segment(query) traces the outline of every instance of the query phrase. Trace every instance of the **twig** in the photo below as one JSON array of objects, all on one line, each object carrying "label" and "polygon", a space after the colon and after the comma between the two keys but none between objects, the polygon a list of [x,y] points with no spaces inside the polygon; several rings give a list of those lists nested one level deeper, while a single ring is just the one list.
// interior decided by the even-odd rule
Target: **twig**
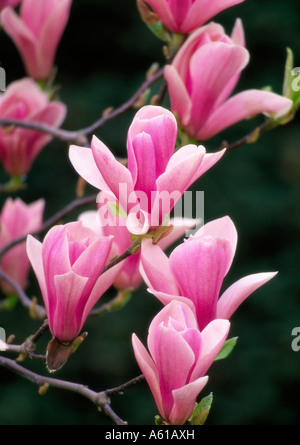
[{"label": "twig", "polygon": [[229,145],[226,143],[223,144],[222,149],[226,148],[226,153],[233,151],[236,149],[248,144],[256,142],[260,135],[264,133],[272,128],[273,128],[277,125],[271,120],[267,120],[253,130],[248,134],[242,138],[235,142]]},{"label": "twig", "polygon": [[[32,236],[37,236],[51,228],[55,224],[61,220],[73,211],[77,209],[96,202],[97,195],[92,195],[87,197],[74,200],[74,201],[69,204],[46,221],[39,229],[31,233]],[[18,238],[12,241],[0,249],[0,258],[9,250],[20,243],[26,241],[28,234]]]},{"label": "twig", "polygon": [[163,69],[161,69],[148,78],[132,96],[132,97],[119,107],[115,109],[110,113],[101,117],[91,125],[85,128],[75,131],[70,131],[53,127],[43,123],[37,122],[31,122],[2,118],[0,118],[0,126],[19,127],[27,129],[34,130],[50,135],[55,138],[70,143],[74,143],[80,145],[86,145],[86,137],[92,134],[101,127],[108,122],[121,115],[130,109],[133,108],[142,95],[150,86],[158,81],[163,75]]},{"label": "twig", "polygon": [[45,319],[46,315],[46,311],[45,308],[37,304],[33,301],[29,299],[29,298],[19,284],[17,283],[11,278],[0,268],[0,278],[6,281],[15,291],[20,301],[23,305],[23,306],[33,310],[34,314],[34,316],[40,319]]},{"label": "twig", "polygon": [[0,365],[11,371],[42,387],[45,385],[73,392],[79,394],[93,402],[97,406],[99,410],[104,412],[109,417],[118,425],[125,425],[127,424],[111,409],[109,395],[118,393],[132,385],[142,380],[143,376],[139,376],[118,387],[100,392],[95,392],[84,385],[62,380],[52,378],[39,375],[25,368],[13,360],[6,357],[0,356]]}]

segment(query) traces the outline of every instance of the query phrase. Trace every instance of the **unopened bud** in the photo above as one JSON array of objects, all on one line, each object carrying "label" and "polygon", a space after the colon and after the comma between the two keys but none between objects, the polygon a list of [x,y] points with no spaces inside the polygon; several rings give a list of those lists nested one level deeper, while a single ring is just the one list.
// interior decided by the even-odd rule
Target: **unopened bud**
[{"label": "unopened bud", "polygon": [[49,387],[49,384],[47,383],[44,384],[39,387],[38,393],[41,395],[45,395]]},{"label": "unopened bud", "polygon": [[149,25],[155,25],[158,21],[159,20],[157,14],[150,10],[150,8],[145,3],[143,0],[137,0],[137,7],[139,11],[141,17],[144,22]]}]

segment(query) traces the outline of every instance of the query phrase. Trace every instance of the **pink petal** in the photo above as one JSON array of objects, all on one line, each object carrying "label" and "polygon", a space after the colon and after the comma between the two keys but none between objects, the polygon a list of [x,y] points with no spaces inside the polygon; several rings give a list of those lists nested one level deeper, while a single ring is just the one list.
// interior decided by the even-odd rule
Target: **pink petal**
[{"label": "pink petal", "polygon": [[191,6],[182,26],[181,31],[185,33],[188,33],[192,31],[202,25],[225,9],[243,2],[245,0],[221,0],[223,1],[215,0],[196,0]]},{"label": "pink petal", "polygon": [[79,333],[85,321],[85,317],[83,317],[82,311],[78,307],[78,303],[81,298],[88,279],[88,277],[82,277],[71,271],[62,275],[56,275],[54,278],[56,297],[55,312],[48,314],[49,320],[49,324],[52,334],[61,341],[65,342],[72,341]]},{"label": "pink petal", "polygon": [[278,272],[270,273],[260,273],[247,276],[239,280],[232,285],[223,293],[218,302],[217,311],[217,317],[220,318],[229,319],[236,310],[241,303],[251,294],[261,286],[267,282],[275,276]]},{"label": "pink petal", "polygon": [[154,363],[151,357],[144,346],[134,333],[132,336],[132,343],[135,357],[140,368],[146,379],[155,400],[158,409],[162,417],[164,418],[166,417],[162,403],[160,390],[159,381],[156,368]]},{"label": "pink petal", "polygon": [[119,274],[122,267],[122,262],[112,267],[105,272],[100,275],[95,284],[90,294],[85,306],[83,313],[83,318],[86,318],[91,310],[94,306],[99,300],[106,291],[112,286],[116,279]]},{"label": "pink petal", "polygon": [[100,190],[104,189],[105,190],[109,188],[103,178],[95,162],[91,149],[84,147],[74,146],[76,145],[71,145],[69,149],[69,157],[72,164],[78,174],[90,184],[96,188]]},{"label": "pink petal", "polygon": [[[150,287],[150,288],[147,289],[149,293],[154,295],[162,304],[166,306],[170,303],[174,301],[176,301],[184,304],[188,306],[193,312],[196,317],[196,310],[194,305],[192,301],[189,299],[183,296],[170,294],[158,291]],[[142,268],[140,268],[142,274],[144,278],[144,281],[148,280],[142,272]]]},{"label": "pink petal", "polygon": [[116,159],[109,149],[97,138],[94,136],[92,140],[92,151],[94,158],[96,164],[103,179],[107,185],[105,191],[111,191],[118,201],[120,196],[120,187],[122,188],[121,193],[124,187],[126,188],[126,195],[130,194],[133,190],[133,186],[132,179],[131,175],[128,169],[118,161]]},{"label": "pink petal", "polygon": [[292,101],[284,97],[271,92],[259,90],[248,90],[237,94],[229,99],[222,105],[214,111],[205,124],[203,128],[201,128],[197,134],[197,138],[200,140],[208,139],[232,125],[261,113],[274,118],[278,118],[284,116],[290,109],[292,105]]},{"label": "pink petal", "polygon": [[156,13],[161,21],[164,23],[167,28],[173,31],[177,31],[178,29],[177,25],[175,21],[172,13],[169,6],[168,0],[145,0],[145,2],[149,4],[153,9]]},{"label": "pink petal", "polygon": [[142,242],[141,253],[141,261],[142,273],[147,284],[150,287],[161,292],[177,295],[179,292],[175,279],[170,269],[169,260],[163,251],[158,245],[154,245],[151,240],[144,239]]},{"label": "pink petal", "polygon": [[235,45],[231,45],[221,42],[214,42],[201,46],[192,57],[190,63],[190,74],[193,82],[191,94],[192,105],[191,120],[189,124],[189,131],[191,127],[193,135],[199,140],[199,133],[209,117],[219,103],[221,94],[224,101],[224,91],[228,94],[227,86],[230,81],[238,75],[247,64],[249,60],[249,53],[245,48]]},{"label": "pink petal", "polygon": [[[205,151],[203,147],[198,147],[194,145],[189,145],[179,149],[171,158],[166,170],[157,180],[157,187],[158,191],[163,193],[170,197],[174,196],[174,206],[182,195],[189,187],[197,175],[197,171],[199,170]],[[157,203],[153,206],[156,207]]]},{"label": "pink petal", "polygon": [[170,226],[173,226],[172,232],[158,242],[159,247],[163,250],[167,249],[170,246],[182,237],[184,237],[190,230],[194,229],[197,225],[201,223],[201,219],[184,218],[177,217],[170,219]]},{"label": "pink petal", "polygon": [[180,388],[186,384],[189,373],[195,361],[194,352],[185,340],[182,335],[175,330],[159,324],[155,332],[154,350],[153,351],[149,349],[155,362],[157,370],[159,376],[161,393],[165,412],[169,416],[173,406],[173,401],[172,390]]},{"label": "pink petal", "polygon": [[234,224],[230,218],[228,216],[221,218],[212,221],[206,224],[197,231],[194,236],[199,238],[207,236],[211,236],[215,238],[220,238],[228,240],[231,246],[231,261],[228,262],[227,270],[226,275],[229,270],[231,266],[236,250],[238,236],[237,231]]},{"label": "pink petal", "polygon": [[141,191],[146,193],[146,195],[150,203],[151,197],[151,191],[156,189],[156,166],[155,151],[152,139],[150,135],[144,132],[142,132],[136,136],[132,142],[135,157],[136,165],[136,179],[134,185],[135,190]]},{"label": "pink petal", "polygon": [[167,65],[164,70],[164,76],[166,80],[168,86],[168,90],[170,98],[172,112],[176,113],[179,117],[180,121],[183,126],[187,125],[190,119],[192,105],[190,97],[188,93],[186,85],[185,86],[184,81],[176,69],[174,65]]},{"label": "pink petal", "polygon": [[6,8],[2,11],[1,18],[1,22],[3,27],[7,33],[11,37],[18,49],[22,57],[24,63],[26,67],[27,72],[34,77],[35,73],[38,71],[37,60],[38,60],[37,53],[37,47],[38,43],[33,33],[24,23],[15,12],[12,8]]},{"label": "pink petal", "polygon": [[195,406],[196,399],[199,394],[205,386],[208,380],[208,376],[204,376],[184,386],[173,391],[174,405],[169,417],[169,420],[172,425],[183,425],[189,418],[191,416]]},{"label": "pink petal", "polygon": [[199,327],[203,329],[209,322],[215,318],[216,314],[218,297],[228,265],[231,260],[231,249],[228,241],[221,239],[215,239],[211,237],[197,238],[192,237],[188,240],[174,249],[170,256],[170,263],[171,271],[177,282],[180,288],[179,294],[191,300],[195,305]]},{"label": "pink petal", "polygon": [[192,374],[191,379],[197,378],[199,376],[206,374],[210,367],[213,362],[220,351],[228,335],[230,327],[229,320],[215,319],[208,324],[201,332],[202,343],[202,347],[200,356],[197,364],[194,369]]},{"label": "pink petal", "polygon": [[45,274],[43,266],[42,253],[42,244],[32,236],[28,234],[27,241],[27,254],[38,281],[44,301],[47,313],[49,309],[49,304],[47,288],[45,278]]}]

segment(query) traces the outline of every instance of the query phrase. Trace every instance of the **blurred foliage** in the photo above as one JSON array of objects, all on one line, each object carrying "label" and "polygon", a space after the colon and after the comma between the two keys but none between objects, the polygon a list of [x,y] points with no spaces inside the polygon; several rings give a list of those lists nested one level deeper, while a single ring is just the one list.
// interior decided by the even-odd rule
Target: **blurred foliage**
[{"label": "blurred foliage", "polygon": [[[209,382],[201,397],[214,393],[214,400],[207,424],[290,425],[299,423],[300,371],[300,354],[291,350],[292,328],[300,325],[299,233],[300,227],[300,135],[299,116],[292,123],[262,136],[257,143],[239,149],[229,154],[197,183],[197,189],[205,191],[205,221],[227,215],[231,216],[238,229],[239,243],[235,259],[224,287],[245,275],[257,272],[279,270],[277,277],[254,293],[232,317],[231,337],[239,337],[234,351],[227,359],[215,363],[211,369]],[[70,20],[57,54],[57,81],[60,86],[60,99],[68,105],[68,116],[63,127],[67,129],[79,129],[95,121],[107,107],[120,105],[129,98],[144,80],[146,72],[153,62],[163,63],[161,42],[157,40],[139,19],[134,0],[114,2],[110,0],[74,0]],[[131,335],[133,331],[145,342],[149,322],[162,306],[142,287],[123,310],[102,317],[89,319],[85,327],[89,334],[84,344],[55,377],[83,383],[98,391],[121,384],[140,374],[131,349]],[[238,89],[260,88],[270,84],[275,92],[281,93],[287,46],[293,49],[296,66],[300,66],[299,1],[247,0],[245,2],[218,15],[215,19],[230,33],[237,16],[241,18],[245,27],[247,46],[251,54],[251,61],[241,77]],[[69,424],[111,424],[110,420],[96,410],[92,404],[77,395],[50,388],[44,397],[39,395],[36,386],[0,368],[0,424]],[[77,176],[68,160],[67,146],[59,142],[52,142],[38,157],[27,179],[28,188],[17,195],[27,202],[44,197],[47,203],[45,217],[50,216],[74,198]],[[111,399],[113,409],[131,424],[153,424],[157,410],[147,385],[142,383]],[[19,304],[14,311],[0,314],[0,324],[9,334],[14,333],[18,344],[39,327],[39,322],[29,319],[26,311]],[[118,155],[126,154],[126,133],[133,116],[131,111],[95,133]],[[0,59],[7,72],[8,83],[24,76],[23,65],[14,46],[2,30],[0,37],[1,46]],[[233,142],[246,134],[262,121],[262,117],[241,123],[205,144],[208,151],[216,151],[224,139]],[[46,373],[45,365],[27,359],[25,365],[38,372]],[[27,294],[40,296],[33,274]],[[88,186],[86,193],[96,191]],[[76,212],[68,218],[78,218]],[[38,348],[43,350],[42,341]]]}]

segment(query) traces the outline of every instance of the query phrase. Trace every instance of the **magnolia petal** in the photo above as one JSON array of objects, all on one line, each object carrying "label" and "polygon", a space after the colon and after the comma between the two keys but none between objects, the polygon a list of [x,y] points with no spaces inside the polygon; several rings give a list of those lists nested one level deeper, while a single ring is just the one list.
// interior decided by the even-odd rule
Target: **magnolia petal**
[{"label": "magnolia petal", "polygon": [[73,166],[79,175],[90,184],[96,188],[100,190],[105,189],[103,190],[109,189],[101,174],[95,162],[92,152],[90,148],[71,145],[69,149],[69,158]]},{"label": "magnolia petal", "polygon": [[194,30],[205,23],[218,14],[222,11],[228,8],[243,2],[245,0],[196,0],[190,7],[187,15],[181,27],[181,32],[188,33]]},{"label": "magnolia petal", "polygon": [[158,409],[162,417],[165,418],[165,414],[164,409],[162,402],[159,381],[155,365],[151,357],[146,349],[137,336],[134,333],[132,336],[132,344],[134,352],[135,357],[140,368],[146,379],[155,400]]},{"label": "magnolia petal", "polygon": [[83,277],[76,274],[72,271],[62,275],[57,275],[54,277],[54,281],[56,293],[56,300],[55,311],[48,315],[49,326],[53,335],[62,342],[72,341],[80,332],[80,331],[86,319],[82,317],[82,311],[78,309],[78,304],[83,295],[84,289],[88,280],[88,277]]},{"label": "magnolia petal", "polygon": [[274,93],[266,91],[252,89],[237,94],[229,99],[215,110],[210,116],[203,127],[198,132],[196,137],[200,140],[205,140],[210,138],[227,128],[245,119],[251,118],[259,114],[264,114],[267,116],[274,118],[279,118],[288,113],[292,105],[292,101],[289,99]]},{"label": "magnolia petal", "polygon": [[[117,160],[110,150],[96,137],[94,136],[91,144],[93,156],[96,164],[101,175],[104,181],[107,186],[104,190],[109,192],[110,190],[119,201],[120,187],[122,187],[121,193],[123,193],[123,188],[126,187],[126,193],[129,194],[133,191],[133,186],[131,174],[127,168]],[[117,181],[114,179],[117,178]]]},{"label": "magnolia petal", "polygon": [[238,236],[237,231],[235,226],[232,220],[227,216],[214,220],[207,223],[202,227],[195,233],[194,237],[199,237],[199,238],[207,236],[211,236],[215,238],[220,238],[228,240],[231,246],[232,253],[231,260],[232,261],[228,261],[228,265],[226,275],[231,265],[236,251]]},{"label": "magnolia petal", "polygon": [[176,295],[178,294],[178,288],[175,280],[170,268],[169,262],[168,258],[161,248],[157,245],[153,244],[151,239],[143,239],[141,247],[141,264],[142,268],[141,270],[142,274],[145,278],[146,282],[148,286],[158,291]]},{"label": "magnolia petal", "polygon": [[196,381],[191,382],[184,386],[173,391],[174,406],[168,419],[172,425],[183,425],[189,418],[193,412],[197,396],[200,393],[207,383],[209,377],[206,376],[198,378]]},{"label": "magnolia petal", "polygon": [[47,313],[49,309],[49,303],[44,270],[42,256],[42,243],[40,242],[31,235],[28,235],[27,238],[27,245],[26,243],[27,254],[38,281],[44,301]]},{"label": "magnolia petal", "polygon": [[183,126],[187,125],[190,119],[191,110],[192,106],[191,100],[186,87],[175,66],[171,65],[167,65],[164,70],[164,76],[167,83],[170,99],[172,112],[173,112],[179,117],[180,121]]},{"label": "magnolia petal", "polygon": [[208,324],[201,332],[202,344],[202,348],[200,356],[192,374],[191,379],[197,378],[199,376],[206,374],[211,365],[220,351],[228,335],[230,327],[230,323],[228,320],[216,319]]},{"label": "magnolia petal", "polygon": [[277,275],[277,272],[270,272],[268,273],[263,273],[253,274],[245,277],[239,280],[232,285],[223,293],[218,302],[217,309],[217,318],[229,319],[244,300],[257,289]]}]

